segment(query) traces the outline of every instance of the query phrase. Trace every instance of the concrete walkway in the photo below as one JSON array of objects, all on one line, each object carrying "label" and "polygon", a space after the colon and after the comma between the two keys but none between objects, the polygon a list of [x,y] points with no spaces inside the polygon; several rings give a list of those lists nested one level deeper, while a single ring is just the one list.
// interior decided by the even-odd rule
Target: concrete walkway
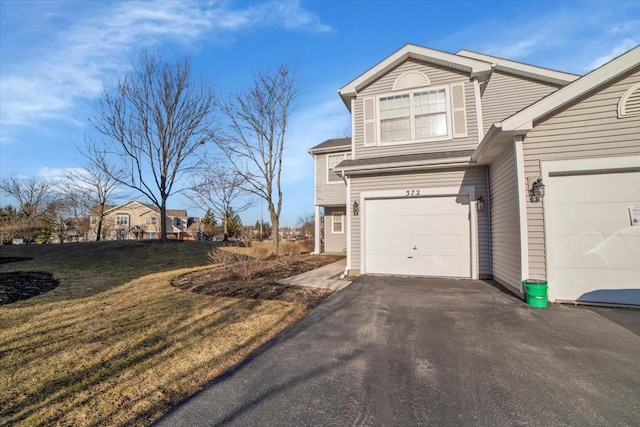
[{"label": "concrete walkway", "polygon": [[326,265],[317,269],[278,281],[277,283],[283,285],[293,285],[310,287],[328,289],[338,291],[348,286],[351,282],[348,280],[335,279],[335,277],[343,273],[346,267],[346,259],[344,259],[334,263]]}]

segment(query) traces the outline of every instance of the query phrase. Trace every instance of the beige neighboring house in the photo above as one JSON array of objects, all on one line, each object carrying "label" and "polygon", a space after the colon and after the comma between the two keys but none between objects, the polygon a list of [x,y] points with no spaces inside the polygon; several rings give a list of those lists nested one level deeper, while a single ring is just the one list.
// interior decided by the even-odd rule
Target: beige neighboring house
[{"label": "beige neighboring house", "polygon": [[[475,278],[492,278],[522,296],[526,279],[539,279],[548,282],[550,302],[575,301],[640,305],[640,46],[583,76],[567,73],[464,50],[454,54],[408,44],[340,89],[339,94],[352,116],[352,138],[326,141],[309,150],[315,160],[315,207],[317,231],[321,228],[321,214],[324,210],[324,239],[327,252],[344,245],[347,255],[347,273]],[[334,216],[345,232],[343,240],[338,240],[340,225],[333,226]],[[321,251],[321,239],[316,239],[316,253]]]},{"label": "beige neighboring house", "polygon": [[[154,205],[141,203],[137,201],[130,201],[121,205],[115,206],[106,206],[105,217],[103,225],[106,240],[159,239],[161,234],[160,223],[160,210]],[[186,210],[179,210],[167,209],[167,237],[171,239],[192,240],[200,240],[202,233],[200,218],[196,217],[189,217]],[[90,222],[94,235],[92,240],[95,240],[95,230],[97,226],[97,215],[90,215]]]}]

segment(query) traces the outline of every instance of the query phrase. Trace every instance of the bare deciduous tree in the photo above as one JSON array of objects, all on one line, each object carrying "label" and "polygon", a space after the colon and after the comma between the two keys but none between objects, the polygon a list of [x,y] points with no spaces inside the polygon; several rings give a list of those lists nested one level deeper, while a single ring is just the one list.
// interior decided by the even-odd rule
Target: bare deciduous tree
[{"label": "bare deciduous tree", "polygon": [[38,218],[46,209],[49,202],[52,198],[52,188],[51,184],[33,178],[29,179],[20,179],[15,177],[11,177],[0,180],[0,190],[13,197],[18,203],[18,213],[21,219],[16,224],[19,229],[15,231],[24,239],[28,241],[33,241],[36,232],[38,228]]},{"label": "bare deciduous tree", "polygon": [[95,233],[97,241],[101,240],[103,223],[107,204],[114,196],[125,176],[124,171],[109,160],[103,148],[91,140],[87,139],[82,147],[78,147],[78,151],[86,160],[86,167],[81,170],[70,170],[65,173],[67,182],[63,190],[64,197],[67,201],[67,205],[75,210],[75,217],[94,215],[97,220]]},{"label": "bare deciduous tree", "polygon": [[205,166],[197,176],[192,186],[186,193],[187,197],[199,207],[205,207],[221,218],[224,237],[225,241],[229,235],[229,220],[231,215],[240,213],[253,206],[254,202],[247,191],[243,187],[246,182],[245,178],[232,169],[220,164],[211,163],[204,161]]},{"label": "bare deciduous tree", "polygon": [[230,131],[226,138],[215,140],[237,172],[246,182],[244,189],[264,199],[267,205],[273,230],[273,241],[272,252],[277,255],[279,244],[279,221],[282,205],[282,196],[281,177],[283,153],[287,128],[294,101],[297,95],[296,74],[285,65],[281,65],[278,69],[272,72],[262,72],[257,75],[252,87],[248,91],[232,94],[222,109],[230,124]]},{"label": "bare deciduous tree", "polygon": [[132,69],[121,79],[114,90],[106,89],[97,106],[95,117],[89,121],[93,129],[97,131],[105,158],[121,162],[123,177],[110,172],[111,177],[121,184],[142,193],[160,210],[161,224],[161,240],[166,241],[167,220],[166,215],[167,198],[174,193],[174,187],[193,166],[198,159],[194,155],[202,145],[215,136],[213,115],[216,105],[214,93],[210,85],[204,80],[197,82],[192,81],[190,60],[186,59],[174,63],[143,53],[138,63],[134,63]]}]

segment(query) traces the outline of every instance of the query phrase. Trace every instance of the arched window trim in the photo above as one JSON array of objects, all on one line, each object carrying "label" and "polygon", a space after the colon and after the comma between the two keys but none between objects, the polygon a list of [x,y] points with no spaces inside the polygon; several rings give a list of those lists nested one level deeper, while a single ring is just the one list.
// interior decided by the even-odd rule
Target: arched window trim
[{"label": "arched window trim", "polygon": [[628,117],[633,116],[640,116],[640,108],[636,108],[635,110],[631,112],[627,111],[627,103],[633,94],[633,100],[640,99],[640,83],[636,83],[629,88],[620,99],[618,106],[618,118]]}]

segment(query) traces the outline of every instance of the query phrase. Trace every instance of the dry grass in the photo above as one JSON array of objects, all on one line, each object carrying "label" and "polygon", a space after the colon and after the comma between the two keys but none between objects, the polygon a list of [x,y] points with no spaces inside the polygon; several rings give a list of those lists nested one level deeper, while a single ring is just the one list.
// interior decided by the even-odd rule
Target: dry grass
[{"label": "dry grass", "polygon": [[113,425],[147,425],[173,405],[196,391],[206,382],[223,372],[305,313],[305,307],[294,302],[213,297],[181,291],[169,285],[171,278],[195,269],[152,274],[85,299],[47,302],[23,306],[14,304],[0,308],[0,425],[44,426],[61,425],[88,426]]},{"label": "dry grass", "polygon": [[[0,426],[114,426],[147,425],[177,403],[199,390],[203,385],[246,357],[249,353],[305,314],[310,305],[295,301],[207,295],[183,291],[170,285],[171,279],[194,271],[211,268],[207,253],[217,245],[205,242],[143,242],[128,241],[53,245],[0,246],[0,277],[31,277],[33,272],[47,273],[58,281],[55,289],[33,298],[0,306]],[[235,250],[251,248],[227,248]]]}]

